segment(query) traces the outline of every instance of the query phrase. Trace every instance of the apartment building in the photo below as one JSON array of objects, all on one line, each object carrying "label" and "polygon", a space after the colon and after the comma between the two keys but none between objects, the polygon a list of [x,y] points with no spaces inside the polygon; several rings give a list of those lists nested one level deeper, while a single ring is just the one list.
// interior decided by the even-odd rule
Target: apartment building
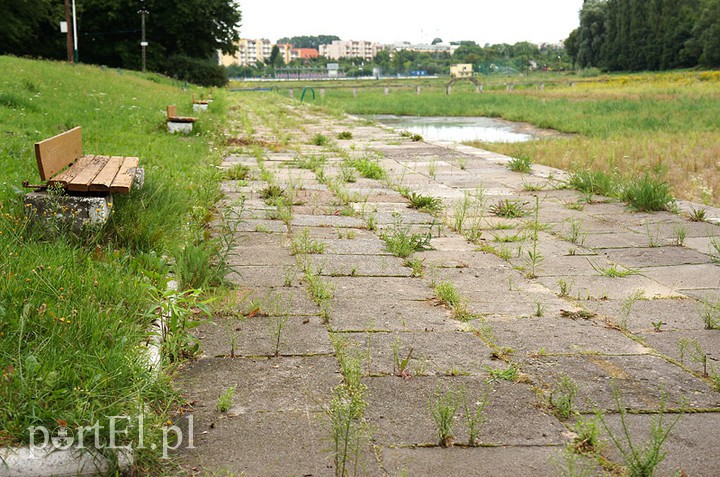
[{"label": "apartment building", "polygon": [[[270,58],[273,45],[268,39],[241,39],[238,43],[238,51],[233,55],[227,55],[221,54],[219,58],[220,64],[224,66],[238,65],[242,66],[255,65],[258,61],[263,62]],[[281,47],[281,54],[286,54]],[[287,58],[290,54],[288,50]]]},{"label": "apartment building", "polygon": [[453,64],[450,68],[450,76],[453,78],[471,78],[473,75],[473,68],[472,64]]},{"label": "apartment building", "polygon": [[319,55],[330,59],[337,60],[341,58],[361,58],[370,61],[376,56],[378,49],[378,44],[374,42],[349,40],[348,41],[336,40],[329,44],[319,46]]}]

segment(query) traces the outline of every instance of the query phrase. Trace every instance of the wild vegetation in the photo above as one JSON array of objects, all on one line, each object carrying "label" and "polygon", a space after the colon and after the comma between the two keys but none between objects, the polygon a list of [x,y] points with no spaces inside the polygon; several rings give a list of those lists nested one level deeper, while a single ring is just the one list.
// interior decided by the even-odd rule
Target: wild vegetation
[{"label": "wild vegetation", "polygon": [[[189,284],[218,285],[223,273],[214,274],[223,244],[205,231],[219,193],[219,138],[216,128],[225,108],[221,92],[192,135],[182,138],[166,133],[164,106],[174,103],[190,110],[191,92],[181,92],[171,81],[152,74],[119,73],[98,68],[0,57],[0,68],[5,71],[0,96],[0,124],[5,138],[0,143],[0,167],[5,175],[0,187],[0,374],[0,446],[28,443],[30,425],[56,429],[60,421],[70,429],[101,424],[101,444],[107,444],[109,416],[145,416],[145,449],[136,455],[138,470],[153,465],[157,457],[148,444],[159,440],[160,426],[178,403],[162,369],[157,376],[150,369],[142,343],[147,342],[152,322],[164,313],[173,332],[162,351],[164,370],[170,370],[178,360],[195,352],[197,345],[187,332],[203,314],[206,296]],[[146,172],[145,187],[126,196],[114,196],[111,220],[104,228],[74,233],[51,224],[44,230],[33,227],[24,216],[22,181],[39,182],[32,144],[77,125],[82,125],[85,151],[139,157]],[[168,289],[169,272],[181,270],[181,288],[177,293]],[[118,436],[123,442],[138,438],[129,435]]]},{"label": "wild vegetation", "polygon": [[679,72],[593,76],[589,77],[542,75],[514,79],[515,87],[509,91],[500,79],[484,78],[485,89],[478,94],[472,84],[456,84],[452,95],[447,95],[440,81],[427,80],[420,96],[408,82],[383,83],[391,86],[391,93],[385,97],[382,86],[360,89],[356,98],[352,95],[351,87],[330,89],[318,104],[355,114],[388,114],[430,116],[485,116],[529,123],[568,134],[564,136],[520,143],[474,143],[476,146],[582,174],[602,172],[620,182],[646,173],[669,184],[675,197],[709,204],[718,203],[720,180],[716,158],[720,155],[720,129],[716,112],[720,107],[720,72]]}]

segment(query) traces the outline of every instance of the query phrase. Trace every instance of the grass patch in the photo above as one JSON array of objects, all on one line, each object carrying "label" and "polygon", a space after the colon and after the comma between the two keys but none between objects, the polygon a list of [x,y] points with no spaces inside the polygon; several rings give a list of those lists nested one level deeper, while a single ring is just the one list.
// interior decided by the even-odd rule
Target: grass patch
[{"label": "grass patch", "polygon": [[379,165],[378,161],[365,158],[350,160],[351,165],[355,168],[362,177],[370,179],[381,180],[387,176],[386,171]]},{"label": "grass patch", "polygon": [[[0,167],[5,175],[0,190],[0,357],[3,366],[3,382],[0,392],[0,442],[9,446],[29,443],[28,427],[37,426],[56,429],[60,418],[71,428],[101,424],[100,445],[109,445],[109,416],[144,416],[146,450],[136,454],[135,472],[147,473],[158,463],[159,444],[156,451],[149,450],[150,443],[160,444],[162,424],[180,403],[163,370],[158,379],[148,368],[141,343],[147,342],[149,326],[165,297],[171,262],[184,264],[207,272],[218,264],[219,247],[208,242],[207,231],[219,193],[222,130],[218,126],[227,106],[223,91],[217,92],[210,110],[196,126],[192,135],[181,138],[168,134],[165,128],[165,109],[168,104],[189,104],[195,88],[183,93],[166,78],[150,81],[148,75],[124,70],[122,74],[90,66],[0,57],[5,102],[0,107],[0,124],[5,134],[0,146]],[[88,153],[139,157],[145,172],[145,187],[129,195],[114,197],[112,218],[104,228],[75,235],[61,231],[40,234],[25,222],[20,185],[24,179],[36,184],[39,180],[32,144],[78,125],[83,127],[83,146]],[[177,338],[164,352],[166,370],[176,366],[172,362],[194,347],[185,334],[197,321],[197,307],[204,299],[198,294],[180,292],[185,315],[178,309]],[[131,444],[132,435],[116,434],[116,445]]]},{"label": "grass patch", "polygon": [[385,241],[387,250],[397,257],[404,258],[408,257],[417,251],[426,250],[431,248],[430,242],[431,238],[430,233],[420,234],[422,233],[410,233],[410,227],[403,225],[400,216],[396,214],[394,224],[390,231],[381,235],[381,238]]},{"label": "grass patch", "polygon": [[527,174],[531,172],[532,168],[532,160],[526,156],[521,157],[517,157],[513,158],[508,162],[508,167],[511,171],[523,173]]},{"label": "grass patch", "polygon": [[628,183],[624,188],[621,197],[633,209],[640,212],[647,212],[667,210],[672,210],[675,200],[671,193],[669,184],[647,174],[645,174],[642,178],[636,179]]}]

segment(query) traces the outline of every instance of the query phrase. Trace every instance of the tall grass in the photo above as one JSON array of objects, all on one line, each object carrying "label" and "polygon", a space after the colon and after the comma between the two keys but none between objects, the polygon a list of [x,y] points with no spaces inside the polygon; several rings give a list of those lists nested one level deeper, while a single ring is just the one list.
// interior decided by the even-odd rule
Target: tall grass
[{"label": "tall grass", "polygon": [[475,143],[475,145],[515,157],[529,157],[534,162],[573,171],[582,169],[633,176],[649,171],[661,173],[677,197],[706,203],[720,204],[720,177],[716,160],[720,153],[720,123],[716,112],[720,109],[720,72],[673,72],[627,75],[612,75],[584,80],[575,77],[555,78],[542,90],[535,90],[536,79],[504,79],[504,81],[523,83],[510,92],[496,84],[499,80],[481,77],[480,81],[489,84],[484,93],[475,93],[473,85],[457,83],[450,96],[438,85],[434,88],[425,87],[419,97],[410,86],[395,90],[385,97],[382,87],[362,88],[355,99],[350,88],[329,90],[321,104],[356,114],[394,114],[418,116],[484,116],[531,123],[540,127],[554,129],[572,136],[524,143]]},{"label": "tall grass", "polygon": [[[0,69],[5,72],[0,82],[0,126],[4,134],[0,146],[0,168],[4,173],[0,188],[0,432],[0,446],[28,443],[28,426],[44,426],[53,431],[62,421],[72,428],[100,423],[106,429],[109,416],[145,413],[146,447],[159,434],[159,424],[174,401],[174,392],[162,373],[157,380],[149,369],[140,345],[146,338],[157,294],[146,290],[164,290],[174,257],[180,257],[187,246],[209,240],[204,225],[213,218],[212,208],[219,195],[217,164],[221,138],[217,124],[226,108],[222,93],[216,95],[210,113],[202,116],[195,133],[182,139],[165,132],[165,105],[177,103],[180,113],[190,113],[192,91],[183,92],[173,81],[156,75],[0,57]],[[42,234],[28,226],[23,216],[21,181],[39,182],[32,144],[78,125],[82,126],[84,152],[138,157],[145,170],[145,187],[127,196],[114,196],[111,220],[102,230],[81,234]],[[158,458],[148,449],[136,454],[138,471]],[[132,444],[130,435],[119,437],[123,444]]]}]

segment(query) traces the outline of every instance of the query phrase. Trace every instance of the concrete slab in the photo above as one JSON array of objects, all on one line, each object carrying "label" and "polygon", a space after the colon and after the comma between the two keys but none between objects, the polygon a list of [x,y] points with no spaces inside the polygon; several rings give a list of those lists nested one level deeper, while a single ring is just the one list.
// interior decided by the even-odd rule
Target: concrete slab
[{"label": "concrete slab", "polygon": [[[720,455],[715,450],[720,434],[720,416],[716,413],[704,414],[684,414],[677,423],[670,433],[667,441],[663,447],[663,451],[667,452],[666,459],[659,464],[654,475],[688,475],[704,477],[710,477],[715,476],[720,468]],[[649,441],[651,422],[659,416],[649,415],[626,415],[626,425],[632,440],[635,445]],[[606,420],[613,433],[622,440],[624,439],[619,416],[615,414],[606,416]],[[619,452],[613,445],[609,444],[606,452],[612,460],[622,463],[622,458]],[[666,414],[663,419],[666,426],[671,424],[678,415]],[[611,440],[603,428],[602,438],[607,441]]]},{"label": "concrete slab", "polygon": [[297,284],[299,277],[294,280],[295,285],[288,287],[264,288],[260,287],[250,288],[241,288],[237,290],[237,304],[233,307],[240,312],[246,314],[257,308],[267,314],[276,315],[284,315],[282,314],[302,316],[317,315],[319,312],[319,308],[311,299],[307,291],[304,287]]},{"label": "concrete slab", "polygon": [[[647,331],[639,334],[647,343],[660,353],[673,359],[700,375],[720,372],[718,364],[718,356],[720,356],[720,330],[684,330],[661,332],[660,333]],[[707,355],[707,363],[702,363],[703,355]]]},{"label": "concrete slab", "polygon": [[410,277],[412,272],[411,269],[403,265],[403,260],[393,256],[383,255],[334,255],[330,256],[322,255],[312,255],[311,260],[317,270],[321,270],[321,274],[325,276],[375,277]]},{"label": "concrete slab", "polygon": [[335,476],[331,457],[327,451],[330,433],[326,428],[324,412],[289,412],[249,413],[227,418],[195,412],[195,449],[184,449],[176,456],[181,466],[188,475],[204,474],[209,475],[294,475]]},{"label": "concrete slab", "polygon": [[615,278],[604,276],[570,276],[565,278],[549,277],[541,277],[536,280],[556,293],[561,293],[561,280],[565,282],[568,295],[573,298],[580,300],[623,300],[641,292],[645,298],[653,299],[682,297],[683,295],[671,288],[641,275],[632,275],[620,278]]},{"label": "concrete slab", "polygon": [[667,286],[678,289],[711,288],[715,288],[720,287],[720,264],[711,264],[681,265],[674,266],[649,268],[643,270],[643,274]]},{"label": "concrete slab", "polygon": [[658,410],[664,398],[667,408],[680,408],[684,405],[689,409],[707,409],[720,407],[720,394],[714,391],[704,382],[691,374],[659,357],[647,355],[639,356],[576,356],[540,357],[524,363],[522,371],[532,376],[548,397],[555,388],[562,375],[568,376],[578,387],[575,407],[582,412],[591,412],[596,408],[608,411],[616,409],[613,394],[613,385],[620,391],[624,403],[629,409],[653,411]]},{"label": "concrete slab", "polygon": [[[438,448],[398,448],[390,447],[382,449],[384,467],[390,475],[409,475],[421,477],[433,477],[443,475],[463,476],[478,475],[490,477],[504,477],[508,476],[525,477],[555,476],[560,475],[557,466],[553,464],[553,459],[559,458],[560,450],[554,447],[507,446],[505,447],[487,447],[465,448],[456,447],[448,449]],[[596,465],[588,463],[588,468],[593,469]]]},{"label": "concrete slab", "polygon": [[336,298],[333,302],[333,311],[330,326],[333,331],[456,331],[460,329],[460,323],[450,317],[449,310],[430,301],[396,300],[373,300]]},{"label": "concrete slab", "polygon": [[471,333],[456,331],[440,332],[428,332],[343,333],[343,335],[359,346],[368,357],[364,369],[367,375],[392,375],[396,372],[401,372],[396,368],[394,347],[399,347],[398,356],[400,360],[406,359],[412,347],[412,355],[406,370],[413,376],[425,376],[461,374],[489,376],[485,366],[493,364],[491,357],[492,351],[480,338]]},{"label": "concrete slab", "polygon": [[610,319],[619,326],[623,326],[633,333],[654,331],[653,323],[662,322],[661,329],[666,331],[671,330],[700,330],[704,328],[704,324],[698,312],[699,303],[692,299],[659,299],[657,300],[641,300],[629,302],[628,300],[587,301],[583,303],[584,307]]},{"label": "concrete slab", "polygon": [[540,353],[555,354],[647,354],[649,349],[623,335],[620,331],[608,328],[601,323],[594,320],[589,320],[552,317],[548,316],[540,318],[524,318],[491,320],[489,324],[497,345],[513,349],[518,359]]},{"label": "concrete slab", "polygon": [[294,227],[329,227],[352,228],[360,228],[364,227],[364,222],[360,219],[354,217],[338,216],[333,215],[327,216],[317,215],[294,215],[291,224]]},{"label": "concrete slab", "polygon": [[334,286],[336,298],[352,298],[357,299],[365,297],[367,299],[369,290],[372,290],[372,299],[385,301],[393,299],[398,300],[416,300],[423,301],[432,297],[432,291],[427,287],[422,279],[416,278],[381,277],[331,277],[327,280]]},{"label": "concrete slab", "polygon": [[190,401],[195,401],[194,408],[203,412],[213,414],[216,419],[221,415],[216,409],[218,397],[233,385],[237,388],[228,415],[237,415],[256,412],[291,411],[305,412],[322,410],[322,404],[330,400],[332,390],[341,380],[336,359],[331,356],[316,356],[314,357],[287,357],[254,359],[240,358],[204,358],[190,363],[183,369],[183,373],[178,382]]},{"label": "concrete slab", "polygon": [[639,268],[696,264],[706,264],[711,263],[710,257],[705,254],[683,247],[655,247],[651,248],[623,249],[603,249],[599,253],[613,262],[617,263],[629,268]]},{"label": "concrete slab", "polygon": [[[375,441],[381,444],[397,446],[420,445],[437,445],[436,429],[431,412],[432,404],[436,398],[436,393],[452,389],[458,392],[464,386],[467,400],[470,406],[481,400],[488,387],[484,377],[460,377],[435,378],[417,377],[407,380],[396,377],[384,377],[368,378],[363,381],[368,387],[368,407],[366,413],[367,420],[377,431]],[[480,431],[478,441],[483,444],[509,446],[517,445],[528,446],[560,445],[568,441],[565,427],[554,417],[542,411],[537,405],[537,398],[528,385],[502,381],[493,383],[487,407],[484,411],[487,421]],[[466,424],[459,410],[454,428],[455,442],[460,443],[467,442],[468,436]]]},{"label": "concrete slab", "polygon": [[[250,318],[215,317],[211,323],[204,324],[193,331],[193,335],[202,341],[202,355],[209,357],[230,357],[233,353],[237,357],[275,356],[276,350],[283,356],[333,354],[334,350],[330,342],[326,327],[318,316],[286,316],[257,316]],[[278,347],[277,338],[278,329],[280,336],[280,342]]]}]

